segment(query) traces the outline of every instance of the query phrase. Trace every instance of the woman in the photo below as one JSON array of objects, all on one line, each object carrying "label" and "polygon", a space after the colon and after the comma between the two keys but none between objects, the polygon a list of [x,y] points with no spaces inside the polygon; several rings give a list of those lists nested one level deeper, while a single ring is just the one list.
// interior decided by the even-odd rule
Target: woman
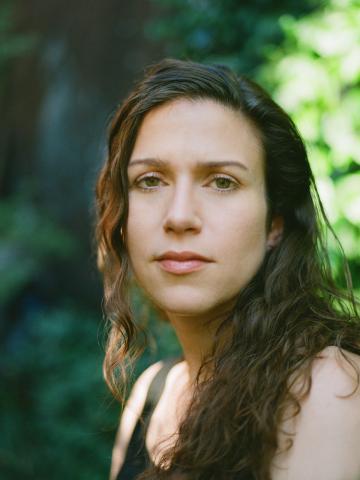
[{"label": "woman", "polygon": [[347,295],[337,290],[332,279],[327,252],[322,238],[324,215],[302,141],[291,119],[255,84],[223,67],[166,59],[151,68],[116,113],[110,127],[108,158],[97,183],[99,259],[104,276],[106,312],[111,324],[104,365],[105,379],[115,395],[119,393],[119,370],[124,372],[124,361],[135,348],[138,330],[128,302],[129,281],[133,277],[153,304],[174,327],[185,355],[176,362],[159,362],[144,372],[136,382],[123,414],[113,454],[111,478],[131,479],[147,468],[138,479],[191,479],[354,480],[360,478],[360,335],[356,305],[349,289]]}]

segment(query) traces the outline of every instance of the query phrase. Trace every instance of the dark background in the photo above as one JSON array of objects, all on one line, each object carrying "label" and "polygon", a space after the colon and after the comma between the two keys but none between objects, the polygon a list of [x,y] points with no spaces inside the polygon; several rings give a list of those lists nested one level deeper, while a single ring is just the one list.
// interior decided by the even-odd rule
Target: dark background
[{"label": "dark background", "polygon": [[[108,393],[102,379],[103,339],[102,296],[100,279],[96,270],[92,233],[94,220],[93,196],[95,180],[105,154],[106,128],[112,113],[148,64],[169,56],[226,64],[262,83],[294,118],[306,140],[322,198],[332,223],[344,246],[357,290],[360,283],[359,225],[360,221],[360,139],[360,9],[358,1],[306,1],[164,0],[140,1],[0,0],[0,426],[0,478],[6,480],[19,479],[103,479],[108,475],[112,444],[120,410]],[[134,292],[134,307],[139,318],[146,318],[157,344],[153,341],[137,365],[136,373],[157,358],[173,354],[178,347],[168,327],[146,314],[148,308]],[[342,282],[339,250],[331,239],[329,245],[337,278]]]}]

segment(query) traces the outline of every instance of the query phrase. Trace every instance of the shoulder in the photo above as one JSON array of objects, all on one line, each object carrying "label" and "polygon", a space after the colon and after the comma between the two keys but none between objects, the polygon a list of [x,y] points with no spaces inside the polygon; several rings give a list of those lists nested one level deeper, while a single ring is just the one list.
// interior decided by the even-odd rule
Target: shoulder
[{"label": "shoulder", "polygon": [[272,475],[273,480],[291,479],[300,479],[355,480],[360,478],[360,389],[357,372],[360,372],[360,356],[344,350],[340,351],[337,347],[328,347],[317,355],[313,362],[311,373],[311,388],[308,396],[300,402],[301,408],[299,415],[286,425],[289,434],[288,438],[293,438],[293,445],[287,453],[276,455],[274,459],[274,465],[278,465],[281,469],[274,468]]},{"label": "shoulder", "polygon": [[[344,349],[334,346],[328,346],[323,350],[315,357],[314,364],[316,370],[316,362],[321,361],[325,365],[329,366],[338,367],[338,370],[349,374],[353,369],[349,367],[349,361],[358,368],[360,367],[360,355],[356,354]],[[346,357],[348,360],[347,362]]]},{"label": "shoulder", "polygon": [[159,361],[147,368],[138,378],[134,384],[127,402],[122,414],[113,449],[112,454],[111,472],[110,477],[112,479],[116,478],[117,473],[121,467],[125,457],[126,451],[137,422],[143,411],[149,388],[156,375],[164,365],[164,361]]},{"label": "shoulder", "polygon": [[[141,373],[134,384],[126,406],[126,408],[131,407],[139,406],[141,409],[140,414],[143,408],[146,399],[147,393],[151,383],[155,377],[158,372],[160,371],[164,364],[164,361],[158,361],[147,368]],[[138,410],[138,408],[135,409]]]},{"label": "shoulder", "polygon": [[360,356],[344,350],[340,351],[337,347],[328,347],[314,360],[311,375],[311,387],[309,397],[302,403],[304,428],[322,428],[324,433],[323,442],[347,442],[357,439],[360,453],[360,388],[359,384],[360,364]]},{"label": "shoulder", "polygon": [[358,385],[358,381],[360,372],[360,356],[348,351],[340,349],[334,346],[330,346],[325,349],[316,356],[312,366],[311,377],[312,385],[308,401],[315,402],[329,398],[334,399],[339,396],[352,396],[354,401],[359,401],[360,397]]},{"label": "shoulder", "polygon": [[148,391],[151,384],[156,375],[164,365],[164,361],[158,361],[150,366],[146,369],[142,373],[135,382],[133,386],[125,407],[122,414],[122,423],[129,423],[131,418],[131,423],[136,422],[141,414],[143,410],[145,403]]}]

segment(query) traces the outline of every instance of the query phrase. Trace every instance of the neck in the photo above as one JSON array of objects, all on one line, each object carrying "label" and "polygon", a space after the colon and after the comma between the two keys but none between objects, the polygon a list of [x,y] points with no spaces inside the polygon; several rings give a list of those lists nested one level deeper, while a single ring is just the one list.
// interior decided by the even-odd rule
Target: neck
[{"label": "neck", "polygon": [[174,328],[184,353],[184,358],[188,368],[189,382],[194,383],[205,357],[211,353],[214,344],[214,340],[217,329],[225,315],[214,315],[212,319],[208,313],[206,319],[198,316],[185,316],[169,313],[167,313],[167,317]]}]

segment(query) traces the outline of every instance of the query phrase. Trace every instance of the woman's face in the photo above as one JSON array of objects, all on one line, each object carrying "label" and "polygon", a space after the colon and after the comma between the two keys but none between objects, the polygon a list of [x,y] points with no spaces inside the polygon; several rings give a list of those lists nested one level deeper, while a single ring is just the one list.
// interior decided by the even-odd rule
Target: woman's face
[{"label": "woman's face", "polygon": [[[254,275],[262,262],[267,246],[276,231],[266,232],[266,204],[262,147],[255,129],[243,115],[211,100],[196,100],[179,99],[153,109],[144,118],[128,165],[129,189],[129,212],[127,228],[127,240],[131,266],[137,281],[157,307],[169,315],[192,316],[206,316],[222,314],[231,307],[235,297]],[[165,252],[193,252],[179,258]],[[207,261],[196,260],[195,254],[206,257]]]}]

